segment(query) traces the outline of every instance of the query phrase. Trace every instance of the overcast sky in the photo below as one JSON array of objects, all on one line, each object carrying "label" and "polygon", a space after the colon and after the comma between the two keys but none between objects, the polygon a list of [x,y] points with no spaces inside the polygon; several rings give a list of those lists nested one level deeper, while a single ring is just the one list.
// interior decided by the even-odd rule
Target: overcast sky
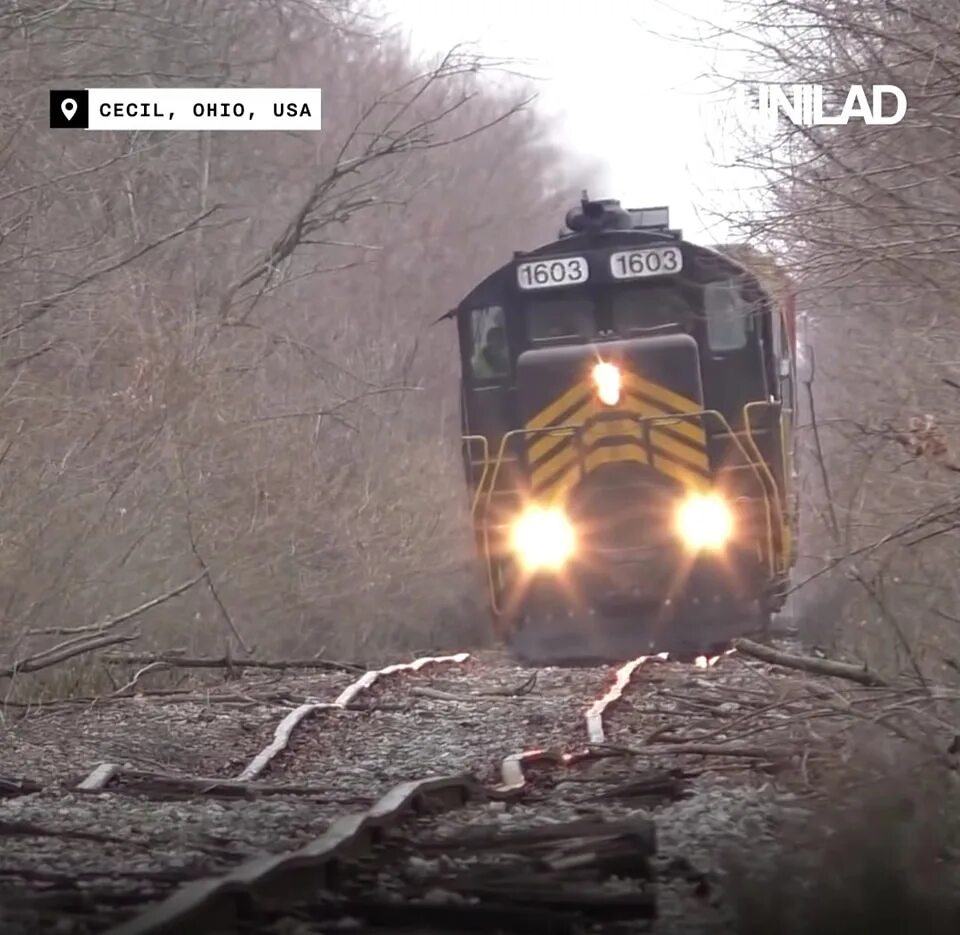
[{"label": "overcast sky", "polygon": [[525,71],[539,77],[540,107],[558,116],[563,144],[599,159],[606,166],[611,190],[591,192],[593,197],[618,197],[628,208],[669,204],[672,226],[683,228],[686,238],[712,244],[726,239],[727,226],[713,217],[711,212],[735,210],[752,199],[751,187],[756,181],[740,170],[720,168],[735,155],[735,141],[722,128],[730,125],[729,95],[719,94],[714,74],[742,74],[747,65],[741,54],[685,40],[706,35],[710,23],[728,25],[732,22],[722,0],[542,0],[380,0],[417,51],[427,54],[445,51],[459,42],[473,42],[480,53],[525,60]]}]

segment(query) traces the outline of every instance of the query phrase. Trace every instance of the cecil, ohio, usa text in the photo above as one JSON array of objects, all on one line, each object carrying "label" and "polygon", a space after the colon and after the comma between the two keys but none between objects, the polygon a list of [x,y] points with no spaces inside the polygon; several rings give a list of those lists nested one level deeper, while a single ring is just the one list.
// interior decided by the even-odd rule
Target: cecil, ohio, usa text
[{"label": "cecil, ohio, usa text", "polygon": [[200,130],[257,129],[310,130],[320,129],[320,89],[122,89],[90,89],[90,129],[129,130],[169,129]]},{"label": "cecil, ohio, usa text", "polygon": [[[145,102],[135,103],[113,103],[105,102],[99,106],[99,112],[102,117],[148,117],[174,119],[174,110],[164,113],[156,103]],[[197,102],[191,108],[192,116],[214,118],[218,117],[254,119],[254,111],[246,108],[243,103],[222,104]],[[285,102],[279,101],[272,104],[272,115],[278,118],[287,117],[291,118],[304,117],[309,118],[313,116],[309,104],[305,102]]]}]

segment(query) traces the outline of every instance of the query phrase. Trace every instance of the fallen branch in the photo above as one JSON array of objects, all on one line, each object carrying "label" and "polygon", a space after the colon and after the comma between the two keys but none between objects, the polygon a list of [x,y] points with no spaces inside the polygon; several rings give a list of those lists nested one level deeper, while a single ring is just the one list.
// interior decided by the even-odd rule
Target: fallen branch
[{"label": "fallen branch", "polygon": [[531,693],[536,684],[538,674],[535,672],[516,688],[509,688],[478,690],[473,690],[461,693],[430,687],[412,687],[409,691],[411,695],[450,701],[476,701],[489,698],[514,698],[525,697]]},{"label": "fallen branch", "polygon": [[[3,701],[1,706],[10,708],[48,711],[61,709],[66,710],[74,709],[79,705],[123,704],[135,699],[139,701],[148,700],[158,704],[195,704],[207,706],[219,704],[249,707],[260,705],[302,705],[314,700],[313,696],[295,694],[284,691],[251,694],[232,692],[189,691],[182,689],[141,690],[134,694],[118,695],[114,694],[60,697],[43,701],[20,702],[14,701]],[[352,702],[343,706],[343,710],[360,712],[381,711],[409,711],[409,704],[378,701],[374,703]]]},{"label": "fallen branch", "polygon": [[610,819],[582,818],[517,830],[505,830],[497,826],[476,826],[465,830],[454,839],[447,838],[422,841],[418,846],[425,851],[464,849],[473,851],[492,850],[508,850],[513,853],[532,850],[552,849],[561,842],[580,843],[587,839],[598,839],[629,835],[635,839],[634,853],[650,855],[655,853],[655,824],[650,818],[642,814],[635,814],[627,817]]},{"label": "fallen branch", "polygon": [[141,667],[127,683],[114,691],[111,696],[116,697],[120,696],[132,689],[137,685],[141,677],[152,671],[159,669],[163,670],[169,667],[165,662],[155,661]]},{"label": "fallen branch", "polygon": [[156,663],[175,668],[228,668],[241,669],[246,668],[276,670],[305,669],[318,669],[364,673],[365,667],[352,663],[321,659],[289,660],[239,659],[228,657],[186,657],[170,652],[156,654],[140,653],[112,653],[104,657],[106,662],[123,663],[137,665],[148,665]]},{"label": "fallen branch", "polygon": [[186,591],[205,577],[205,572],[201,571],[198,575],[155,597],[127,611],[99,623],[70,628],[54,628],[28,631],[26,635],[30,636],[41,635],[64,635],[84,633],[99,633],[112,628],[130,620]]},{"label": "fallen branch", "polygon": [[734,640],[734,648],[744,654],[780,666],[816,674],[842,678],[869,687],[888,687],[888,682],[864,666],[782,652],[746,639]]},{"label": "fallen branch", "polygon": [[525,694],[513,691],[472,691],[461,694],[428,687],[421,687],[413,686],[408,691],[410,695],[446,701],[459,702],[476,702],[489,701],[493,698],[526,698]]},{"label": "fallen branch", "polygon": [[[74,868],[67,872],[51,870],[42,867],[7,865],[0,867],[0,878],[14,878],[18,883],[25,881],[48,883],[68,889],[76,888],[78,881],[123,880],[146,881],[176,884],[191,881],[217,873],[216,867],[208,863],[196,862],[186,866],[154,870],[143,869],[131,870],[121,870],[112,865],[103,869],[81,870]],[[142,903],[142,895],[136,895],[137,904]],[[92,896],[96,891],[92,888],[85,888]],[[110,893],[116,893],[115,887]]]},{"label": "fallen branch", "polygon": [[460,702],[476,701],[481,700],[476,694],[470,693],[461,695],[441,690],[428,687],[420,687],[414,686],[408,689],[408,693],[413,696],[423,697],[445,701]]},{"label": "fallen branch", "polygon": [[682,754],[708,756],[728,756],[755,759],[785,759],[792,755],[791,751],[781,749],[730,744],[682,743],[683,742],[648,746],[644,748],[629,750],[632,754],[643,755]]},{"label": "fallen branch", "polygon": [[496,689],[482,690],[475,693],[480,696],[503,697],[518,697],[527,695],[531,693],[537,684],[538,673],[534,671],[529,678],[520,685],[515,688]]},{"label": "fallen branch", "polygon": [[15,663],[10,667],[0,669],[0,677],[11,677],[17,674],[38,671],[82,654],[108,646],[134,641],[139,638],[139,634],[132,635],[119,635],[94,638],[79,645],[75,645],[58,653],[45,652],[41,657],[31,657]]},{"label": "fallen branch", "polygon": [[102,764],[76,787],[77,791],[101,791],[109,785],[112,792],[135,792],[143,794],[179,795],[199,795],[215,797],[249,797],[283,795],[309,796],[316,801],[347,804],[369,804],[369,796],[338,794],[327,785],[274,784],[192,776],[181,776],[128,769],[121,769],[109,764]]},{"label": "fallen branch", "polygon": [[39,783],[28,779],[22,779],[6,776],[0,776],[0,798],[29,794],[41,791],[42,787]]},{"label": "fallen branch", "polygon": [[622,777],[614,777],[621,782],[616,788],[603,791],[597,797],[602,799],[613,798],[651,798],[675,801],[682,797],[686,789],[685,781],[688,777],[687,771],[676,770],[658,772],[623,784]]},{"label": "fallen branch", "polygon": [[773,760],[786,759],[793,755],[793,751],[777,748],[770,748],[732,744],[715,744],[679,742],[673,743],[650,745],[638,748],[604,744],[592,745],[590,749],[607,752],[611,755],[619,755],[652,757],[666,755],[728,756],[741,758]]},{"label": "fallen branch", "polygon": [[26,821],[12,821],[0,820],[0,837],[9,836],[46,837],[91,841],[96,843],[119,844],[132,844],[138,846],[148,846],[131,840],[98,833],[58,828],[49,828]]}]

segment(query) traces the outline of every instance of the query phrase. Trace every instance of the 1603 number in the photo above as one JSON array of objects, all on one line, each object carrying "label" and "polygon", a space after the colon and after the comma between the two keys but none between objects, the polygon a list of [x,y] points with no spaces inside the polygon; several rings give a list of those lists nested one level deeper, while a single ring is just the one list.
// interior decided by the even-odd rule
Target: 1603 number
[{"label": "1603 number", "polygon": [[626,251],[614,253],[610,256],[610,268],[612,276],[617,279],[629,279],[677,273],[682,269],[682,253],[678,247],[670,246],[637,251]]},{"label": "1603 number", "polygon": [[522,263],[516,268],[519,287],[526,290],[573,285],[585,282],[588,278],[588,266],[585,257],[569,257],[561,259]]}]

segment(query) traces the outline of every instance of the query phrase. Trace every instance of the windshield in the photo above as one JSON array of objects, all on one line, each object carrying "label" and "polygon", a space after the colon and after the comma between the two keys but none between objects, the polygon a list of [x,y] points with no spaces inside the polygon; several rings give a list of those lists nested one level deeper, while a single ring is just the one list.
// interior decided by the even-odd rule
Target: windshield
[{"label": "windshield", "polygon": [[539,341],[557,339],[567,339],[590,340],[596,335],[595,316],[595,302],[589,295],[560,295],[531,298],[526,306],[529,336],[532,341]]},{"label": "windshield", "polygon": [[664,330],[669,325],[686,325],[692,317],[693,311],[685,290],[676,284],[664,284],[620,288],[612,292],[610,304],[613,330],[619,334]]},{"label": "windshield", "polygon": [[547,342],[586,341],[594,339],[600,331],[626,336],[662,331],[672,328],[688,328],[695,314],[690,289],[676,284],[640,285],[620,285],[612,288],[606,287],[587,292],[580,290],[574,294],[529,297],[525,304],[529,338],[533,342]]},{"label": "windshield", "polygon": [[669,282],[599,285],[591,289],[580,288],[547,295],[532,295],[525,297],[524,304],[529,339],[533,343],[577,343],[594,340],[600,335],[630,337],[680,331],[692,333],[696,325],[705,326],[707,344],[713,352],[728,352],[745,348],[755,327],[755,314],[762,308],[750,294],[749,281],[741,274],[723,276],[721,270],[715,270],[710,280],[699,282],[676,278]]}]

